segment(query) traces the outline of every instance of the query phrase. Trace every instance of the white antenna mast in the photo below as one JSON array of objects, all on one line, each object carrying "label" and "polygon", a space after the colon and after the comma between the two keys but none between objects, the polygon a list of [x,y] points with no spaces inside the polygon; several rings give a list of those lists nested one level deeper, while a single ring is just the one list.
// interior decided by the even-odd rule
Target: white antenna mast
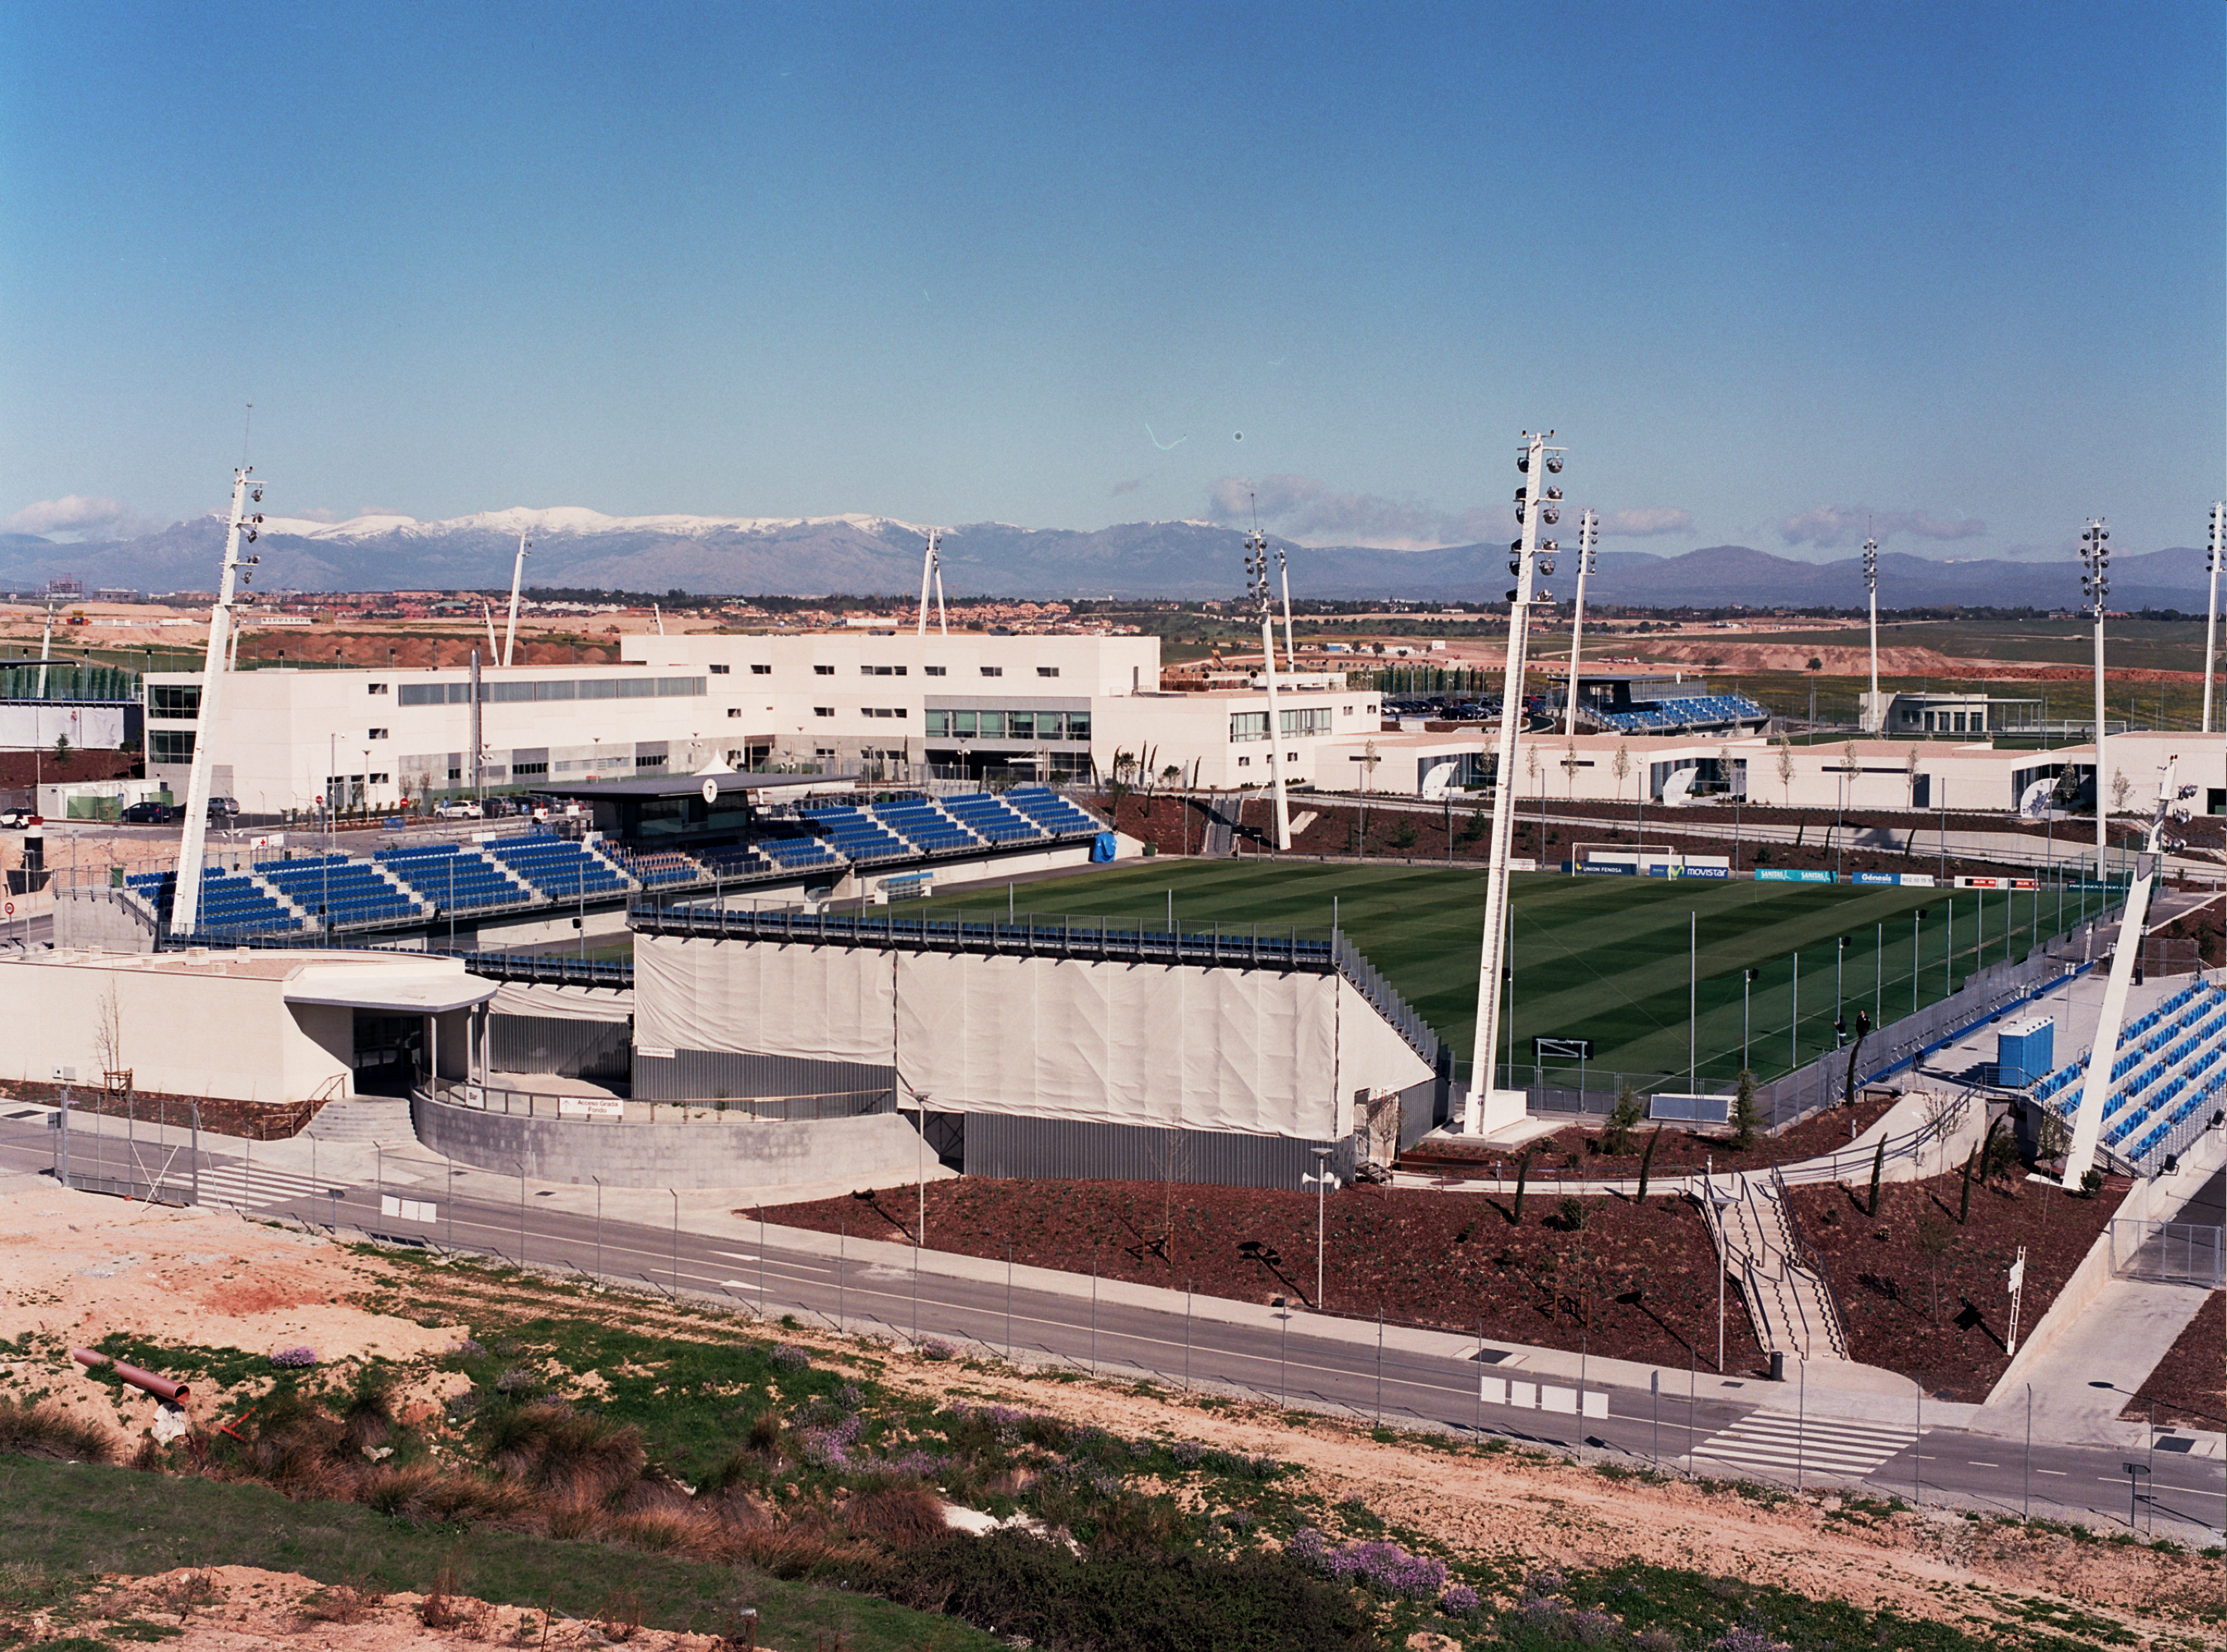
[{"label": "white antenna mast", "polygon": [[1593,570],[1598,534],[1598,515],[1589,507],[1581,513],[1577,563],[1577,583],[1573,610],[1572,648],[1566,691],[1566,738],[1573,738],[1580,667],[1580,646],[1586,578]]},{"label": "white antenna mast", "polygon": [[934,588],[941,634],[948,636],[948,618],[940,566],[940,529],[931,527],[927,532],[916,635],[925,636],[931,583]]},{"label": "white antenna mast", "polygon": [[519,545],[514,559],[514,574],[510,594],[507,624],[501,660],[501,666],[507,668],[511,664],[519,614],[523,561],[531,550],[531,544],[525,533],[521,531]]},{"label": "white antenna mast", "polygon": [[264,484],[252,479],[252,466],[236,469],[217,600],[213,606],[201,692],[170,926],[173,935],[192,935],[197,926],[208,806],[212,780],[213,736],[221,726],[219,711],[227,679],[233,607],[237,587],[248,582],[260,556],[240,557],[241,540],[255,541],[263,514],[248,513],[247,505],[261,503]]}]

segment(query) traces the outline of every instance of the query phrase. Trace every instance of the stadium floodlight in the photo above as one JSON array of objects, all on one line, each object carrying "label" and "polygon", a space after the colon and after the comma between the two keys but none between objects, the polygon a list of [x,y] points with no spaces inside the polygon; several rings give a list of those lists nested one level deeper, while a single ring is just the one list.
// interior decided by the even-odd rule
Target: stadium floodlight
[{"label": "stadium floodlight", "polygon": [[2120,921],[2121,941],[2115,947],[2098,1021],[2077,1108],[2061,1185],[2068,1190],[2078,1190],[2094,1164],[2104,1109],[2109,1095],[2128,995],[2139,976],[2140,946],[2126,938],[2142,936],[2152,891],[2161,867],[2166,839],[2164,827],[2179,797],[2176,756],[2166,757],[2141,853],[2135,857],[2133,877]]},{"label": "stadium floodlight", "polygon": [[916,636],[925,636],[932,576],[941,635],[948,636],[948,610],[945,605],[940,562],[940,529],[931,526],[927,532],[923,558],[922,576],[916,622]]},{"label": "stadium floodlight", "polygon": [[2205,656],[2201,731],[2208,735],[2211,730],[2219,581],[2224,560],[2227,560],[2227,502],[2215,502],[2211,508],[2207,560],[2209,587],[2205,641]]},{"label": "stadium floodlight", "polygon": [[2095,813],[2096,843],[2096,875],[2098,881],[2108,881],[2108,768],[2106,761],[2104,622],[2107,606],[2109,532],[2102,519],[2090,519],[2081,536],[2081,558],[2083,569],[2082,590],[2092,614],[2093,628],[2095,783]]},{"label": "stadium floodlight", "polygon": [[1868,537],[1863,546],[1863,576],[1868,596],[1870,693],[1867,706],[1868,731],[1876,734],[1883,731],[1885,724],[1884,709],[1879,703],[1878,620],[1878,545],[1876,540]]},{"label": "stadium floodlight", "polygon": [[1561,472],[1565,450],[1547,445],[1554,432],[1522,432],[1516,463],[1529,482],[1517,488],[1514,509],[1522,533],[1510,545],[1510,571],[1517,583],[1508,592],[1509,618],[1493,786],[1493,807],[1477,1004],[1476,1037],[1463,1123],[1464,1133],[1482,1134],[1520,1120],[1526,1109],[1521,1093],[1496,1089],[1493,1081],[1503,1023],[1502,983],[1509,966],[1509,863],[1516,805],[1516,783],[1529,619],[1532,607],[1552,602],[1535,580],[1552,571],[1553,541],[1541,541],[1540,526],[1558,518],[1561,488],[1543,480]]},{"label": "stadium floodlight", "polygon": [[1598,526],[1598,513],[1588,507],[1580,513],[1576,568],[1577,584],[1573,601],[1571,655],[1566,686],[1565,738],[1574,738],[1576,705],[1580,668],[1580,647],[1586,580],[1594,569]]},{"label": "stadium floodlight", "polygon": [[1265,535],[1257,526],[1249,533],[1245,542],[1248,589],[1259,615],[1268,704],[1266,714],[1278,851],[1290,850],[1290,830],[1283,760],[1283,734],[1278,702],[1273,628],[1274,612],[1269,570],[1269,547]]},{"label": "stadium floodlight", "polygon": [[197,929],[215,732],[221,727],[220,706],[232,661],[230,631],[243,564],[240,549],[243,539],[262,518],[247,509],[251,490],[255,502],[262,501],[262,484],[252,480],[252,466],[235,470],[218,596],[212,607],[199,704],[199,726],[192,758],[170,923],[173,934],[191,934]]}]

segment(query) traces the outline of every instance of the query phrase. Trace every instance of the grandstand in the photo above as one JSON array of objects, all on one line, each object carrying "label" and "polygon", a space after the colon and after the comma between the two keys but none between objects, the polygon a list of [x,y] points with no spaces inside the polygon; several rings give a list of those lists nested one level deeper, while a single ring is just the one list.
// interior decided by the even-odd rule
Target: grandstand
[{"label": "grandstand", "polygon": [[450,842],[383,849],[374,858],[388,872],[415,890],[427,904],[441,911],[453,913],[490,909],[528,904],[534,898],[532,890],[475,847]]},{"label": "grandstand", "polygon": [[256,863],[254,875],[308,916],[335,928],[396,923],[421,915],[424,909],[417,897],[382,873],[375,864],[336,853],[297,859]]},{"label": "grandstand", "polygon": [[544,832],[487,841],[482,846],[494,859],[551,900],[575,900],[622,894],[630,887],[629,880],[615,864],[586,845]]},{"label": "grandstand", "polygon": [[[239,936],[300,931],[304,926],[302,915],[256,877],[209,867],[203,871],[195,930],[202,938],[221,941]],[[175,895],[175,872],[136,874],[127,879],[125,885],[166,922]]]},{"label": "grandstand", "polygon": [[1628,709],[1581,713],[1581,721],[1589,721],[1605,730],[1637,734],[1665,734],[1744,730],[1767,723],[1771,713],[1757,702],[1738,694],[1707,694],[1674,698],[1633,701]]},{"label": "grandstand", "polygon": [[[2154,1175],[2156,1164],[2208,1124],[2227,1090],[2227,988],[2200,980],[2179,989],[2124,1027],[2113,1065],[2100,1136],[2102,1148],[2135,1174]],[[2084,1055],[2037,1081],[2028,1094],[2071,1129],[2081,1099],[2089,1056]]]}]

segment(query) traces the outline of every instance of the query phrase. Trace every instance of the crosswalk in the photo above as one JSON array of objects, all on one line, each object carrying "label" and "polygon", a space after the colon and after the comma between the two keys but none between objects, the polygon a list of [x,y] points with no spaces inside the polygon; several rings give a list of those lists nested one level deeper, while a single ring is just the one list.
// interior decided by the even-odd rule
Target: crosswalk
[{"label": "crosswalk", "polygon": [[[236,1161],[219,1161],[203,1165],[200,1178],[201,1198],[204,1203],[231,1205],[239,1208],[263,1208],[294,1202],[310,1196],[325,1197],[336,1191],[346,1196],[348,1190],[332,1181],[317,1182],[306,1176]],[[175,1171],[169,1180],[180,1179]]]},{"label": "crosswalk", "polygon": [[1758,1410],[1716,1434],[1695,1449],[1694,1455],[1737,1468],[1780,1477],[1802,1472],[1845,1479],[1861,1479],[1914,1443],[1918,1437],[1912,1428],[1890,1424],[1827,1419],[1772,1410]]}]

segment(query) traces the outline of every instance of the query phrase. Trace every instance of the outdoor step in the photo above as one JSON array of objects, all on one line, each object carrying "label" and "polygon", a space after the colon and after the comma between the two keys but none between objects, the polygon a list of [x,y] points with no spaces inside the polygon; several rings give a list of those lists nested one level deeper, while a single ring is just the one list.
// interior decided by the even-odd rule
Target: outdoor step
[{"label": "outdoor step", "polygon": [[393,1097],[350,1097],[327,1103],[303,1133],[320,1140],[361,1142],[405,1140],[412,1136],[408,1102]]}]

